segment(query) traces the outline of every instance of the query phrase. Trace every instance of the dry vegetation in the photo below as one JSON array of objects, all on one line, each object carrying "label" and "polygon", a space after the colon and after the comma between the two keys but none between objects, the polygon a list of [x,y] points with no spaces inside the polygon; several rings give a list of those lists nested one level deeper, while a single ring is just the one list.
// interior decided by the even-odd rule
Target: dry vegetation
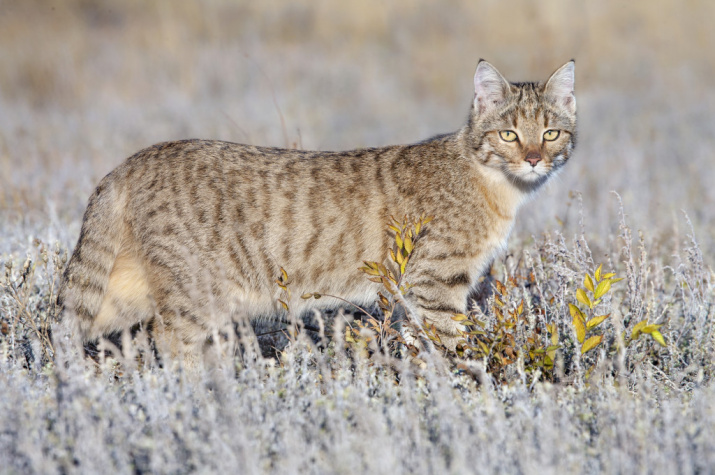
[{"label": "dry vegetation", "polygon": [[[374,473],[711,473],[715,466],[714,344],[715,165],[715,39],[713,2],[615,2],[449,2],[290,2],[169,2],[67,0],[62,2],[25,1],[0,3],[0,413],[0,471],[19,473],[169,472]],[[194,137],[303,148],[340,149],[414,141],[461,126],[471,97],[471,77],[478,57],[488,59],[511,79],[543,78],[567,58],[576,57],[580,128],[578,153],[560,177],[521,213],[507,254],[496,262],[467,318],[477,330],[457,361],[422,355],[423,366],[390,356],[393,334],[375,322],[357,326],[317,345],[301,334],[275,359],[266,359],[249,343],[236,358],[217,354],[215,368],[190,381],[178,368],[161,366],[144,350],[142,363],[83,360],[61,334],[48,339],[57,277],[78,235],[82,212],[95,183],[129,154],[156,141]],[[608,271],[618,278],[591,309],[597,285]],[[391,295],[381,307],[391,312]]]}]

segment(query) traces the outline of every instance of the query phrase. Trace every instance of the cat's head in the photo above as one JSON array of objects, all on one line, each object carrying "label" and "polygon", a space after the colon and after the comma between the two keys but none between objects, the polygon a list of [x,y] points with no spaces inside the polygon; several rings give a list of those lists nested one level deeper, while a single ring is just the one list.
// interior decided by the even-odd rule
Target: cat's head
[{"label": "cat's head", "polygon": [[534,189],[565,164],[571,154],[575,144],[576,120],[576,103],[574,93],[574,60],[570,61],[561,67],[544,83],[510,83],[488,62],[481,60],[476,69],[474,80],[475,94],[467,130],[469,145],[483,165],[503,172],[512,183],[526,190]]}]

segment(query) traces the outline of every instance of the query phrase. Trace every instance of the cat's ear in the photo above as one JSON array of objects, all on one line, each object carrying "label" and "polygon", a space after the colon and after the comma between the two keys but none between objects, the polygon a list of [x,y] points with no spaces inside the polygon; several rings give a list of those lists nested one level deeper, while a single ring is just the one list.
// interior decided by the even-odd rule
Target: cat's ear
[{"label": "cat's ear", "polygon": [[574,92],[575,72],[575,61],[571,60],[554,72],[545,84],[545,93],[553,98],[557,104],[567,109],[571,114],[575,114],[576,110],[576,104]]},{"label": "cat's ear", "polygon": [[474,86],[475,90],[474,101],[474,108],[478,115],[481,115],[484,111],[488,110],[505,101],[510,88],[508,81],[498,72],[496,68],[486,61],[480,60],[477,66],[474,78]]}]

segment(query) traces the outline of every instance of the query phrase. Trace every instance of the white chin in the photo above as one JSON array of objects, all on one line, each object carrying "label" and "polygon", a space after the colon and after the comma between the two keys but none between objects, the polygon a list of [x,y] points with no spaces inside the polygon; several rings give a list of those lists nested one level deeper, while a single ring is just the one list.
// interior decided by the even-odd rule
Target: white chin
[{"label": "white chin", "polygon": [[522,180],[529,182],[536,181],[540,179],[542,179],[545,174],[543,172],[532,169],[533,170],[528,170],[523,172],[519,175]]}]

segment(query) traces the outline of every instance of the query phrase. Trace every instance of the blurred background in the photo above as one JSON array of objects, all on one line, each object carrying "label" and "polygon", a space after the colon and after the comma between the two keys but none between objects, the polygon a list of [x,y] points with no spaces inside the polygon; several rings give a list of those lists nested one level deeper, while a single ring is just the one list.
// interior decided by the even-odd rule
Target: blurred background
[{"label": "blurred background", "polygon": [[585,234],[608,243],[619,231],[617,191],[622,198],[629,225],[643,229],[653,246],[665,246],[665,256],[689,233],[682,210],[690,217],[702,247],[711,257],[715,252],[715,112],[715,2],[707,0],[659,1],[454,0],[442,2],[405,0],[191,1],[22,0],[0,2],[0,224],[3,230],[0,253],[21,251],[32,236],[74,246],[86,201],[99,179],[135,151],[159,141],[186,138],[211,138],[261,145],[329,150],[412,142],[459,128],[466,118],[472,98],[472,76],[479,57],[489,60],[510,80],[542,80],[566,61],[575,57],[580,130],[576,156],[557,179],[521,212],[513,238],[522,241],[557,228],[572,234],[581,231],[578,197],[582,200]]}]

